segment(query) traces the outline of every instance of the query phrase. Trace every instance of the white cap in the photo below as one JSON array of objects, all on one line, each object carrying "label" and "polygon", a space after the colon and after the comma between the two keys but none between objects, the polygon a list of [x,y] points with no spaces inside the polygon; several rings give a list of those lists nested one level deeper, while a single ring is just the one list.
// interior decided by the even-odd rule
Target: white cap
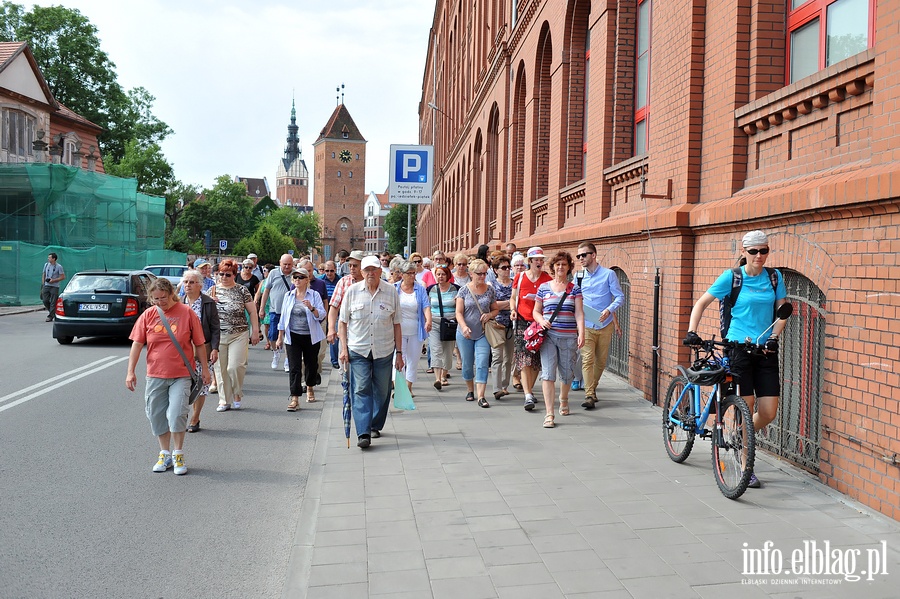
[{"label": "white cap", "polygon": [[380,270],[381,266],[380,260],[375,256],[367,256],[362,259],[361,264],[361,268],[364,270],[369,267],[374,267]]},{"label": "white cap", "polygon": [[755,230],[745,234],[742,241],[742,247],[746,248],[754,246],[768,246],[768,240],[767,236],[763,231]]}]

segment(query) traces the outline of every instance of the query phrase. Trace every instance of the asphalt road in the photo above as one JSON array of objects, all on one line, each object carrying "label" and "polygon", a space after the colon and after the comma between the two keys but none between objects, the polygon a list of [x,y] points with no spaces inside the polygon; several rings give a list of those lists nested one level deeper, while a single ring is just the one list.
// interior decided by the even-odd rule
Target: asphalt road
[{"label": "asphalt road", "polygon": [[323,404],[302,405],[300,413],[286,413],[287,374],[270,370],[270,352],[252,348],[245,388],[245,410],[215,413],[216,395],[208,399],[201,418],[202,432],[188,435],[185,448],[187,476],[151,472],[159,449],[143,410],[144,362],[138,367],[138,390],[132,394],[124,386],[128,341],[81,339],[64,348],[54,340],[41,312],[0,317],[0,560],[0,598],[81,598],[280,597]]}]

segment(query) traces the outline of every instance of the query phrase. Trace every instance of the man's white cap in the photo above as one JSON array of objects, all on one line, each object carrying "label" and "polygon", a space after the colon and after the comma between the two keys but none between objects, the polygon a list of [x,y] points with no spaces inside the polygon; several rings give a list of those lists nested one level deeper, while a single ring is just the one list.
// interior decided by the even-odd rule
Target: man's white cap
[{"label": "man's white cap", "polygon": [[362,259],[361,268],[364,270],[369,267],[377,267],[380,271],[381,267],[380,260],[375,256],[367,256]]}]

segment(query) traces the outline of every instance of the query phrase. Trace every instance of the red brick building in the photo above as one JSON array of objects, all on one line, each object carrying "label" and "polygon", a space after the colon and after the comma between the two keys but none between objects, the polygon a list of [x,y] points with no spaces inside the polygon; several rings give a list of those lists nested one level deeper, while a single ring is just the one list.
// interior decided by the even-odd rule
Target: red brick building
[{"label": "red brick building", "polygon": [[[437,0],[429,44],[420,107],[420,142],[435,144],[434,203],[422,211],[418,224],[418,251],[472,251],[481,243],[574,250],[582,239],[597,243],[600,263],[617,270],[628,300],[618,316],[626,333],[616,342],[609,368],[651,397],[664,392],[676,364],[690,360],[681,343],[693,303],[721,272],[736,262],[740,237],[752,228],[768,231],[773,252],[767,264],[781,268],[795,312],[782,341],[784,380],[779,418],[759,437],[764,448],[811,471],[827,484],[896,519],[900,519],[900,283],[900,161],[900,48],[894,40],[900,23],[900,0],[607,0],[502,0],[471,2]],[[700,333],[707,338],[717,332],[718,318],[708,309]],[[654,277],[660,272],[660,305],[654,310]],[[659,326],[659,357],[652,352],[654,322]]]}]

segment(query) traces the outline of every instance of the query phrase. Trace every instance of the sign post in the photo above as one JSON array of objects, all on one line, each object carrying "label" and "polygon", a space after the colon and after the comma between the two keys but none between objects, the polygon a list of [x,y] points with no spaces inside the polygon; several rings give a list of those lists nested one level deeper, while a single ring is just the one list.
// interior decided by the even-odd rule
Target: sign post
[{"label": "sign post", "polygon": [[411,204],[432,204],[433,170],[433,146],[391,144],[390,149],[389,201],[393,204],[407,204],[407,249],[411,251]]}]

